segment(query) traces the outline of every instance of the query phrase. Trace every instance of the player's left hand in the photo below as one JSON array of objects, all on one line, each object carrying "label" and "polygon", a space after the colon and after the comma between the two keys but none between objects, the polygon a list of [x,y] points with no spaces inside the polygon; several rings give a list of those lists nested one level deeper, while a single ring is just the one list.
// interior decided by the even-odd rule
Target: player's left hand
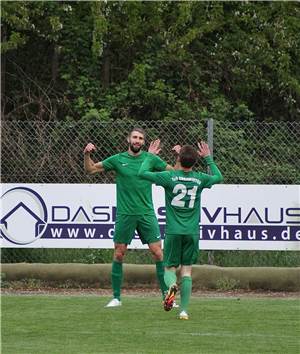
[{"label": "player's left hand", "polygon": [[206,142],[202,141],[199,144],[199,142],[197,143],[198,145],[199,150],[198,151],[199,156],[203,158],[211,155],[210,151],[209,146]]},{"label": "player's left hand", "polygon": [[154,154],[154,155],[158,155],[161,150],[160,147],[160,139],[157,139],[153,141],[150,144],[149,149],[148,147],[148,152]]}]

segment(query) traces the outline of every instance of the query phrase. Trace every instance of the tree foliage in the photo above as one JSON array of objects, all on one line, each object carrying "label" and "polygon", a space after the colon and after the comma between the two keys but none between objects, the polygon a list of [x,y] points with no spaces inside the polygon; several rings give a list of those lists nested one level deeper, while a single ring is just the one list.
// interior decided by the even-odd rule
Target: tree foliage
[{"label": "tree foliage", "polygon": [[39,2],[17,1],[2,1],[2,114],[4,119],[62,120],[95,119],[103,120],[114,119],[157,120],[189,119],[211,117],[221,120],[299,120],[300,84],[300,5],[296,2],[223,2],[165,1],[157,2],[145,1],[115,2],[47,1]]}]

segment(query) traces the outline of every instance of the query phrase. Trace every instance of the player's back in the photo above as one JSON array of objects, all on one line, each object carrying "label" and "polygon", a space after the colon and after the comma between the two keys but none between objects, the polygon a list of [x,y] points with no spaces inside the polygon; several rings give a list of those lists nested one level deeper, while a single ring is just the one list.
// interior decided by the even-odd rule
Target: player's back
[{"label": "player's back", "polygon": [[206,184],[205,174],[192,171],[186,172],[181,170],[169,171],[169,176],[170,180],[167,186],[165,186],[167,224],[166,229],[166,233],[175,234],[195,234],[199,233],[200,201],[201,193]]}]

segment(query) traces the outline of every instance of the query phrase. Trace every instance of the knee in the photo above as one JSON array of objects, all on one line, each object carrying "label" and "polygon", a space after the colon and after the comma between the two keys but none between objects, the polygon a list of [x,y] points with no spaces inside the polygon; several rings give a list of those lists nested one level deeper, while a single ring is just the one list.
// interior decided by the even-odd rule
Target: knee
[{"label": "knee", "polygon": [[181,266],[180,273],[181,277],[191,277],[192,271],[192,266]]},{"label": "knee", "polygon": [[163,259],[163,253],[161,249],[154,249],[156,250],[151,250],[152,256],[155,261],[162,261]]},{"label": "knee", "polygon": [[119,261],[117,262],[122,262],[125,255],[126,250],[120,249],[116,249],[114,253],[114,260]]}]

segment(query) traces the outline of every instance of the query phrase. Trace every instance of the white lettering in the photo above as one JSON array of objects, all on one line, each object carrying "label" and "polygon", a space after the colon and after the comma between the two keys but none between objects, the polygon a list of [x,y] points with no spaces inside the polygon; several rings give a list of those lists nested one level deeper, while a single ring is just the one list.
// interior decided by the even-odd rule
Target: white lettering
[{"label": "white lettering", "polygon": [[94,228],[84,228],[85,237],[88,238],[94,238],[95,233],[96,229]]},{"label": "white lettering", "polygon": [[221,239],[229,239],[229,230],[225,230],[223,225],[221,228]]},{"label": "white lettering", "polygon": [[214,239],[215,234],[216,232],[216,230],[212,230],[208,229],[208,232],[210,239]]},{"label": "white lettering", "polygon": [[71,238],[77,238],[79,230],[78,228],[67,228],[68,234],[70,239]]},{"label": "white lettering", "polygon": [[234,239],[238,240],[242,240],[242,234],[241,230],[236,230],[234,235]]},{"label": "white lettering", "polygon": [[201,184],[201,180],[191,177],[179,177],[175,176],[177,177],[172,177],[172,180],[175,181],[184,181],[197,183],[199,185]]},{"label": "white lettering", "polygon": [[290,227],[287,227],[287,229],[283,231],[282,232],[281,234],[282,240],[286,241],[290,240]]},{"label": "white lettering", "polygon": [[108,230],[108,234],[109,238],[111,238],[112,239],[114,235],[114,228],[112,228]]},{"label": "white lettering", "polygon": [[262,234],[261,240],[262,239],[263,240],[267,240],[268,238],[267,230],[262,230],[261,234]]},{"label": "white lettering", "polygon": [[256,230],[252,230],[252,233],[251,230],[248,230],[248,234],[247,232],[248,238],[250,240],[256,240]]},{"label": "white lettering", "polygon": [[49,229],[51,230],[52,237],[54,238],[58,237],[56,238],[59,238],[61,237],[62,229],[63,228],[57,229],[59,228],[54,228]]}]

